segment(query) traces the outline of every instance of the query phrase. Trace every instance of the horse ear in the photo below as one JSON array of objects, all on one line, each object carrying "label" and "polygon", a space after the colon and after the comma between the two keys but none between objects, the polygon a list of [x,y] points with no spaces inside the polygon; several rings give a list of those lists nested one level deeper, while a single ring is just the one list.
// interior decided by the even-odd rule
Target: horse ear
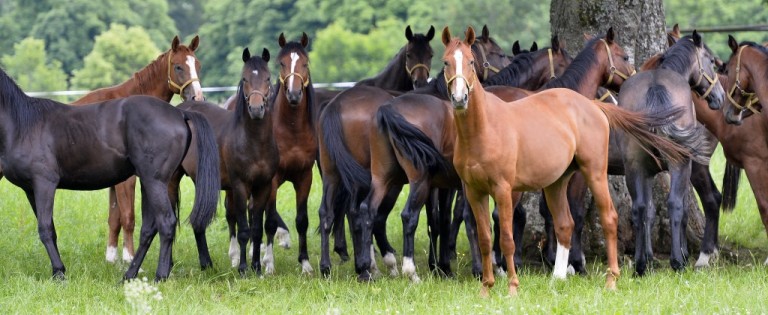
[{"label": "horse ear", "polygon": [[443,29],[442,36],[442,40],[443,44],[447,47],[451,40],[451,35],[448,26],[447,26]]},{"label": "horse ear", "polygon": [[270,59],[270,54],[268,49],[263,47],[262,58],[265,62],[268,62]]},{"label": "horse ear", "polygon": [[[488,27],[486,26],[488,25],[484,25],[482,31],[482,36],[486,42],[487,41],[490,40],[490,36]],[[473,32],[474,34],[474,31]]]},{"label": "horse ear", "polygon": [[558,35],[554,35],[551,40],[551,44],[552,50],[556,52],[559,51],[560,51],[560,41]]},{"label": "horse ear", "polygon": [[309,43],[309,39],[306,33],[304,32],[302,32],[302,36],[300,41],[301,45],[305,48],[307,47]]},{"label": "horse ear", "polygon": [[529,50],[531,52],[537,51],[538,49],[537,41],[536,43],[535,40]]},{"label": "horse ear", "polygon": [[248,47],[245,47],[242,54],[242,58],[243,62],[247,62],[251,57],[250,51],[249,51]]},{"label": "horse ear", "polygon": [[694,29],[692,36],[693,41],[696,46],[698,47],[702,47],[703,43],[703,41],[701,35],[695,30]]},{"label": "horse ear", "polygon": [[520,52],[520,48],[519,41],[516,40],[513,44],[512,51],[513,55],[518,55]]},{"label": "horse ear", "polygon": [[434,37],[435,33],[435,29],[434,26],[431,25],[429,30],[426,35],[427,41],[431,41]]},{"label": "horse ear", "polygon": [[584,33],[583,36],[585,41],[593,40],[594,36],[590,34]]},{"label": "horse ear", "polygon": [[607,32],[606,34],[606,38],[605,38],[608,43],[612,43],[613,42],[615,38],[615,34],[613,28],[614,27],[610,27]]},{"label": "horse ear", "polygon": [[406,28],[405,32],[405,36],[406,38],[409,42],[412,41],[413,37],[413,34],[410,26],[409,24]]},{"label": "horse ear", "polygon": [[731,49],[733,53],[737,53],[739,46],[737,41],[733,36],[729,34],[728,43],[728,45]]},{"label": "horse ear", "polygon": [[667,38],[668,46],[670,47],[676,43],[677,39],[670,33],[667,34]]},{"label": "horse ear", "polygon": [[279,45],[281,48],[285,46],[286,42],[286,40],[283,33],[282,32],[279,36],[278,41]]},{"label": "horse ear", "polygon": [[177,35],[173,38],[171,47],[172,51],[176,51],[180,43],[180,41],[178,35]]},{"label": "horse ear", "polygon": [[189,45],[188,46],[189,49],[194,52],[198,47],[199,45],[199,37],[197,34],[191,41]]},{"label": "horse ear", "polygon": [[677,39],[679,39],[681,36],[679,25],[676,23],[673,27],[672,31],[669,34]]},{"label": "horse ear", "polygon": [[469,25],[465,33],[465,41],[463,42],[469,46],[470,46],[475,42],[476,38],[475,32],[473,28],[470,26]]}]

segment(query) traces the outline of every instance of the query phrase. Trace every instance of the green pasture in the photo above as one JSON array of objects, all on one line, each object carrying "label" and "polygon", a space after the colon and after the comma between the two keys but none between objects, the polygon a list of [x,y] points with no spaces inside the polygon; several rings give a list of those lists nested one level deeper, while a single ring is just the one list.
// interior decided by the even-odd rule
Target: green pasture
[{"label": "green pasture", "polygon": [[[392,278],[386,275],[371,283],[356,283],[352,262],[341,263],[334,253],[331,278],[318,276],[320,235],[313,233],[318,224],[317,210],[320,200],[320,180],[316,177],[309,202],[310,220],[309,246],[311,261],[316,273],[311,276],[301,275],[297,259],[297,237],[294,226],[294,195],[288,184],[282,187],[279,196],[279,207],[292,232],[293,247],[289,249],[275,248],[276,275],[261,278],[252,273],[243,279],[230,265],[227,255],[229,239],[221,205],[216,219],[208,231],[209,244],[215,267],[212,271],[199,270],[193,236],[189,226],[183,224],[178,231],[174,252],[175,265],[169,280],[158,284],[153,283],[157,257],[157,240],[150,251],[139,276],[149,278],[148,285],[158,290],[163,297],[159,301],[151,297],[127,298],[120,280],[127,265],[105,263],[104,255],[106,241],[107,191],[89,192],[59,191],[56,196],[54,216],[58,235],[58,243],[67,271],[67,281],[52,281],[49,260],[37,234],[36,220],[22,191],[5,180],[0,183],[0,282],[0,311],[4,314],[104,314],[144,312],[167,314],[441,314],[549,314],[553,313],[668,314],[712,313],[727,314],[758,314],[768,312],[768,267],[762,265],[768,244],[751,191],[744,177],[736,211],[722,215],[720,243],[739,250],[739,257],[721,257],[712,269],[673,273],[665,261],[645,278],[635,278],[627,264],[632,257],[621,257],[624,264],[617,292],[603,290],[605,268],[601,259],[590,261],[586,277],[571,277],[565,281],[553,281],[548,271],[537,267],[526,267],[520,274],[520,294],[513,298],[506,297],[506,279],[498,278],[490,298],[479,298],[480,283],[471,276],[466,239],[462,230],[459,238],[458,255],[453,267],[457,274],[452,280],[429,275],[427,264],[426,218],[422,217],[417,237],[416,265],[423,282],[415,285],[402,277]],[[397,210],[389,219],[389,231],[395,247],[401,249],[401,223]],[[182,192],[183,202],[182,219],[186,219],[191,207],[193,187],[186,179]],[[717,182],[722,176],[725,161],[719,151],[713,159],[712,168]],[[146,309],[131,308],[137,301],[146,303]],[[403,192],[396,209],[402,208],[405,196]],[[698,252],[688,264],[693,264]]]}]

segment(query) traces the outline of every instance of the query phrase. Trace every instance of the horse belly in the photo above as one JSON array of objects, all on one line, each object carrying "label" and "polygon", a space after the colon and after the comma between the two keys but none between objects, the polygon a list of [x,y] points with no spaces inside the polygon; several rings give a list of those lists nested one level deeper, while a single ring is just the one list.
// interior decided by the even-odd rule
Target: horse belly
[{"label": "horse belly", "polygon": [[556,137],[551,135],[539,134],[533,139],[526,139],[529,141],[520,141],[520,146],[518,152],[515,190],[522,191],[540,189],[550,185],[561,177],[571,166],[574,159],[575,149],[575,140],[568,136]]}]

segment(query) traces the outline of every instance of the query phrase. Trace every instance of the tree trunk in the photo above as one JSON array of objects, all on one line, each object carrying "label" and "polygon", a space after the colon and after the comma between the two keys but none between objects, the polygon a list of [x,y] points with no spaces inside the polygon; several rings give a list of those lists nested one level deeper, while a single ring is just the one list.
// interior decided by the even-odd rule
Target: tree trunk
[{"label": "tree trunk", "polygon": [[[552,34],[566,41],[568,49],[574,55],[584,47],[584,34],[602,35],[612,26],[616,33],[618,42],[623,46],[633,63],[638,67],[648,57],[665,50],[667,46],[663,7],[661,0],[552,0],[550,15]],[[632,228],[631,199],[627,191],[623,176],[610,176],[609,183],[613,202],[619,214],[619,252],[631,255],[634,251],[634,233]],[[656,177],[654,188],[654,199],[657,211],[654,233],[653,245],[655,253],[665,256],[670,252],[671,238],[666,198],[669,190],[669,178],[667,174],[661,174]],[[528,225],[525,232],[524,249],[529,258],[533,255],[538,256],[538,248],[543,238],[543,221],[537,210],[541,196],[537,193],[527,193],[522,202],[527,211]],[[584,249],[587,256],[604,257],[604,236],[599,223],[598,213],[590,194],[585,202],[588,206],[583,235]],[[687,236],[690,254],[698,251],[703,233],[704,219],[692,188],[685,201],[688,220]]]}]

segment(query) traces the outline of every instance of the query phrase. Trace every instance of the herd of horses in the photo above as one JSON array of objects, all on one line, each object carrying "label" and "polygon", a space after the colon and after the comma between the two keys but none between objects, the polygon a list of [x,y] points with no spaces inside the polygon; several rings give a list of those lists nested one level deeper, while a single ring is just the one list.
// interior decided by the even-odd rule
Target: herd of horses
[{"label": "herd of horses", "polygon": [[[443,69],[431,78],[433,26],[424,35],[405,28],[406,43],[378,75],[341,92],[313,88],[306,33],[294,42],[279,34],[279,51],[274,59],[266,47],[258,57],[245,48],[237,92],[223,107],[204,101],[200,81],[200,64],[194,53],[200,43],[197,36],[186,46],[174,37],[171,48],[120,85],[96,90],[69,105],[26,95],[5,72],[0,72],[0,174],[24,191],[37,219],[39,236],[49,256],[55,278],[63,278],[66,270],[58,251],[52,211],[55,189],[92,190],[110,187],[108,261],[116,261],[119,230],[124,233],[123,260],[131,263],[123,278],[135,278],[154,236],[160,234],[160,255],[155,279],[164,280],[170,275],[175,229],[179,221],[179,182],[188,175],[195,183],[195,198],[190,217],[202,269],[213,267],[205,234],[216,213],[219,191],[223,189],[230,242],[229,257],[242,276],[250,269],[261,275],[275,273],[273,246],[276,236],[281,246],[289,247],[288,227],[278,213],[276,197],[279,186],[290,180],[296,193],[296,229],[299,235],[299,263],[303,273],[313,274],[307,247],[308,199],[316,164],[322,177],[322,200],[319,208],[321,244],[320,271],[325,276],[331,272],[330,242],[334,234],[334,252],[347,261],[346,222],[353,245],[355,271],[360,281],[369,281],[379,273],[374,242],[390,275],[420,281],[414,262],[416,229],[422,208],[426,207],[429,242],[429,270],[449,277],[460,225],[464,223],[472,257],[472,273],[482,279],[481,295],[487,295],[495,282],[494,272],[507,272],[509,295],[517,294],[520,248],[526,215],[519,202],[524,191],[543,190],[541,211],[548,233],[542,256],[552,267],[554,278],[565,278],[569,266],[579,273],[586,273],[580,237],[586,211],[583,202],[588,188],[593,194],[604,233],[607,256],[606,288],[614,289],[620,276],[617,247],[617,214],[608,191],[607,174],[624,174],[632,202],[635,243],[635,273],[642,276],[654,254],[650,241],[655,212],[651,189],[653,176],[666,170],[671,175],[668,202],[672,234],[670,264],[675,271],[685,268],[688,258],[683,200],[691,184],[699,194],[706,214],[706,228],[697,267],[706,266],[717,250],[719,208],[733,209],[741,169],[746,170],[764,225],[768,232],[768,172],[762,165],[768,157],[768,125],[759,100],[768,98],[768,47],[729,38],[732,57],[721,65],[697,32],[683,37],[676,28],[668,34],[670,49],[647,60],[637,73],[611,28],[602,36],[588,38],[584,49],[572,58],[555,35],[550,47],[521,50],[517,42],[508,57],[484,27],[479,35],[469,26],[462,38],[454,38],[447,27],[441,32]],[[387,239],[386,222],[405,183],[410,189],[401,217],[403,225],[402,268],[399,272],[395,250]],[[714,184],[707,165],[718,140],[729,163],[722,197]],[[141,182],[141,228],[138,250],[133,250],[135,178]],[[277,81],[272,79],[269,64],[272,58],[280,66]],[[175,107],[167,103],[178,93],[185,102]],[[490,216],[489,197],[497,205]]]}]

